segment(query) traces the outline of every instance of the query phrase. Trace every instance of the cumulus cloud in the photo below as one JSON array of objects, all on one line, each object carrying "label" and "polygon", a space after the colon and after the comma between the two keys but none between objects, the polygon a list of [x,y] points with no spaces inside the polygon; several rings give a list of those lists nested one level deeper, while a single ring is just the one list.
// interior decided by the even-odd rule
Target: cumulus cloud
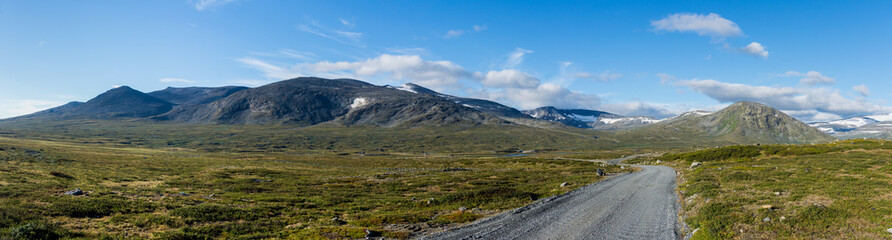
[{"label": "cumulus cloud", "polygon": [[544,106],[554,106],[560,108],[586,108],[593,109],[600,105],[600,99],[597,95],[592,95],[570,90],[559,85],[551,83],[544,83],[533,88],[507,88],[487,93],[482,97],[492,100],[510,104],[523,109],[531,109]]},{"label": "cumulus cloud", "polygon": [[862,96],[866,96],[870,95],[870,91],[868,87],[866,85],[862,84],[860,85],[854,86],[852,89],[857,92],[861,94]]},{"label": "cumulus cloud", "polygon": [[892,110],[886,107],[870,103],[862,99],[855,100],[844,97],[839,90],[824,88],[804,88],[756,86],[734,83],[722,82],[710,79],[702,80],[695,79],[676,82],[681,86],[685,86],[693,90],[704,94],[723,103],[742,101],[750,101],[763,103],[781,110],[793,111],[812,110],[819,112],[845,116]]},{"label": "cumulus cloud", "polygon": [[517,48],[512,52],[510,53],[506,61],[503,66],[503,68],[508,69],[514,68],[520,64],[524,59],[525,54],[533,53],[533,51],[521,48]]},{"label": "cumulus cloud", "polygon": [[385,74],[394,79],[401,80],[411,80],[421,85],[437,88],[444,87],[455,86],[461,78],[471,78],[473,75],[458,65],[448,61],[425,61],[420,56],[414,55],[397,55],[383,54],[378,57],[369,59],[362,61],[348,62],[344,61],[340,62],[330,62],[326,61],[314,63],[300,64],[296,66],[296,69],[300,69],[310,73],[332,73],[351,76],[362,77],[367,77]]},{"label": "cumulus cloud", "polygon": [[487,29],[487,26],[485,25],[473,25],[473,27],[472,27],[475,32],[479,32],[483,31]]},{"label": "cumulus cloud", "polygon": [[4,106],[0,110],[0,119],[2,119],[14,117],[33,113],[44,110],[50,108],[59,106],[64,104],[64,102],[56,101],[42,100],[24,99],[26,100],[18,99],[5,99],[0,101],[0,105]]},{"label": "cumulus cloud", "polygon": [[806,85],[829,84],[835,83],[835,78],[829,77],[823,75],[819,72],[815,71],[811,71],[804,73],[793,71],[787,71],[786,73],[777,75],[783,77],[803,77],[800,79],[800,83]]},{"label": "cumulus cloud", "polygon": [[736,36],[740,36],[744,34],[737,24],[714,13],[710,13],[705,15],[701,14],[685,13],[676,13],[659,20],[652,21],[651,26],[657,31],[680,32],[694,32],[701,36],[710,36],[716,38]]},{"label": "cumulus cloud", "polygon": [[233,2],[238,1],[236,0],[196,0],[198,1],[193,1],[194,3],[194,7],[199,11],[207,10],[208,9],[217,7]]},{"label": "cumulus cloud", "polygon": [[[302,63],[291,66],[281,66],[252,58],[238,59],[242,63],[263,73],[265,77],[278,80],[304,76],[337,77],[354,78],[378,84],[399,84],[411,82],[440,91],[447,90],[458,90],[472,96],[497,101],[523,109],[550,106],[570,108],[595,108],[601,103],[598,96],[570,90],[555,83],[544,83],[534,75],[514,69],[483,72],[470,71],[450,61],[434,61],[426,60],[417,55],[399,55],[383,54],[377,57],[359,61],[321,62]],[[483,88],[477,89],[466,87],[468,83],[476,83]],[[248,83],[265,83],[268,81],[257,81],[253,80]]]},{"label": "cumulus cloud", "polygon": [[767,58],[769,56],[769,52],[765,50],[764,46],[757,42],[751,42],[750,44],[742,48],[741,47],[741,51],[745,53],[763,58]]},{"label": "cumulus cloud", "polygon": [[608,112],[628,116],[648,116],[658,118],[664,118],[678,115],[682,111],[674,111],[667,108],[667,107],[656,104],[637,101],[632,102],[616,103],[610,103],[602,105],[601,109]]},{"label": "cumulus cloud", "polygon": [[517,70],[509,69],[511,70],[489,71],[481,80],[481,84],[488,87],[509,88],[534,88],[539,86],[540,82],[537,78],[529,74]]},{"label": "cumulus cloud", "polygon": [[789,115],[802,121],[809,122],[825,122],[844,118],[836,114],[817,111],[818,110],[783,110],[781,111]]},{"label": "cumulus cloud", "polygon": [[185,79],[177,78],[161,78],[159,81],[163,83],[196,83],[197,81]]}]

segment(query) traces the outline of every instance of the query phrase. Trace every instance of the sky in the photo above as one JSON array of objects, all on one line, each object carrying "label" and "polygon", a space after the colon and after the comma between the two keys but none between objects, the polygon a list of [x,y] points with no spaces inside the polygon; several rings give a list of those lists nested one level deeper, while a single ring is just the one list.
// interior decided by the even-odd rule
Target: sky
[{"label": "sky", "polygon": [[603,110],[617,114],[663,118],[693,110],[716,110],[740,100],[764,103],[807,122],[892,112],[892,22],[892,1],[412,1],[308,1],[230,0],[123,1],[24,1],[0,0],[0,118],[22,115],[65,104],[70,101],[86,101],[114,87],[126,85],[146,93],[170,87],[239,85],[253,87],[296,77],[354,78],[379,85],[399,85],[411,82],[453,95],[493,100],[522,110],[546,106]]}]

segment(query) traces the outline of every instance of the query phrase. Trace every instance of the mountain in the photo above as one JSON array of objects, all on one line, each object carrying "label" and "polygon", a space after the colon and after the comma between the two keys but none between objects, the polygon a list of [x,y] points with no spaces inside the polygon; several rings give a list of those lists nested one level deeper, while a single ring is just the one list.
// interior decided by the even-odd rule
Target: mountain
[{"label": "mountain", "polygon": [[195,105],[208,103],[228,96],[239,91],[249,89],[248,87],[230,86],[225,86],[223,87],[195,87],[177,88],[169,87],[163,90],[146,93],[149,95],[177,105]]},{"label": "mountain", "polygon": [[657,123],[630,131],[629,137],[650,140],[654,142],[669,141],[676,141],[688,139],[701,139],[705,143],[717,145],[726,144],[746,144],[761,143],[765,144],[784,143],[812,143],[833,141],[834,138],[806,124],[775,109],[762,104],[744,101],[733,104],[719,111],[711,113],[699,111],[686,113]]},{"label": "mountain", "polygon": [[479,99],[457,97],[440,93],[412,83],[407,83],[398,87],[392,86],[388,86],[388,87],[409,92],[429,95],[441,97],[454,102],[473,109],[496,116],[506,118],[530,119],[531,117],[516,109],[491,101]]},{"label": "mountain", "polygon": [[818,129],[828,134],[832,134],[848,132],[858,129],[860,127],[870,124],[879,122],[879,121],[869,117],[865,116],[861,116],[857,117],[854,117],[832,121],[826,122],[821,122],[809,123],[809,125]]},{"label": "mountain", "polygon": [[560,109],[550,106],[529,110],[525,110],[524,113],[534,118],[549,121],[558,122],[570,126],[580,128],[587,128],[599,130],[614,130],[634,128],[661,121],[650,117],[627,117],[601,111],[582,109]]},{"label": "mountain", "polygon": [[811,123],[808,125],[815,127],[824,132],[841,139],[866,138],[892,139],[892,114],[885,114],[883,115],[857,116],[843,119],[825,122],[819,122]]},{"label": "mountain", "polygon": [[130,118],[144,118],[164,113],[169,111],[173,108],[174,104],[133,89],[127,86],[122,86],[107,91],[84,103],[72,102],[65,105],[32,114],[19,117],[17,118],[35,118],[68,119],[82,118],[95,119]]},{"label": "mountain", "polygon": [[256,88],[242,90],[220,99],[204,104],[177,108],[153,119],[195,123],[241,124],[292,124],[302,126],[314,125],[326,122],[348,125],[368,125],[387,126],[428,125],[437,126],[459,124],[507,123],[501,119],[436,95],[405,91],[383,86],[378,86],[352,79],[327,79],[303,77],[278,82]]}]

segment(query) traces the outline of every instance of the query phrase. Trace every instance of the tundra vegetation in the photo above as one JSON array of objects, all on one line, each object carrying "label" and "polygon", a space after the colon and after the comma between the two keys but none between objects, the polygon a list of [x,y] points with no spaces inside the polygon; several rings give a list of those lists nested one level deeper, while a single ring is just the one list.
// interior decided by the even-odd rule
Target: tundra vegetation
[{"label": "tundra vegetation", "polygon": [[[693,239],[886,239],[891,235],[885,230],[892,227],[892,143],[879,140],[847,140],[827,144],[811,145],[793,145],[733,146],[664,155],[660,160],[672,164],[684,174],[679,188],[685,213],[685,221],[692,229],[696,229]],[[693,162],[700,162],[701,166],[691,168]]]},{"label": "tundra vegetation", "polygon": [[[599,168],[611,173],[634,171],[598,163],[557,159],[558,155],[611,157],[632,154],[625,150],[590,153],[571,152],[563,153],[543,148],[531,148],[536,154],[520,156],[505,156],[531,146],[519,144],[510,139],[494,139],[488,150],[473,150],[463,153],[450,153],[446,147],[423,142],[401,144],[405,148],[376,149],[356,143],[352,148],[339,148],[339,144],[297,135],[273,134],[267,139],[260,138],[265,129],[249,126],[214,126],[173,128],[177,134],[152,128],[152,124],[132,123],[128,126],[80,123],[82,127],[58,132],[54,129],[19,128],[0,131],[0,238],[68,238],[201,239],[212,238],[245,239],[272,238],[315,239],[363,238],[369,230],[391,238],[407,238],[446,227],[453,227],[577,188],[604,178],[596,173]],[[336,136],[361,138],[366,132],[334,127],[322,127],[303,131],[326,131]],[[420,134],[442,134],[422,129],[405,129],[400,131]],[[84,194],[68,195],[64,193],[79,188]],[[483,147],[469,140],[471,149]],[[252,130],[262,132],[241,135]]]}]

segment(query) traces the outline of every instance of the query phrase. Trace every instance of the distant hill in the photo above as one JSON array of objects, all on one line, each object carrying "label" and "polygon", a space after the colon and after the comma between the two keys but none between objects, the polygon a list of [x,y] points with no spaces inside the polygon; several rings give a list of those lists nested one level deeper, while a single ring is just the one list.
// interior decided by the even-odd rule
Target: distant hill
[{"label": "distant hill", "polygon": [[833,141],[834,138],[808,125],[773,108],[762,104],[744,101],[733,104],[719,111],[711,113],[699,111],[684,114],[647,126],[629,131],[626,137],[657,143],[698,139],[703,143],[712,145],[770,143],[816,143]]},{"label": "distant hill", "polygon": [[122,86],[107,91],[90,100],[85,103],[76,102],[72,102],[65,105],[28,115],[18,117],[18,119],[38,118],[59,119],[75,119],[79,118],[96,119],[129,118],[144,118],[164,113],[169,111],[173,108],[174,104],[133,89],[127,86]]},{"label": "distant hill", "polygon": [[357,80],[347,79],[298,78],[278,82],[256,88],[237,91],[230,95],[208,103],[182,107],[155,117],[153,119],[195,123],[241,124],[292,124],[302,126],[308,126],[328,122],[347,125],[406,126],[420,125],[441,126],[454,124],[471,125],[494,123],[508,123],[503,120],[432,94],[416,93],[371,84]]},{"label": "distant hill", "polygon": [[892,114],[884,114],[882,115],[856,116],[838,120],[823,122],[818,122],[808,124],[824,132],[840,139],[872,138],[892,140]]},{"label": "distant hill", "polygon": [[643,126],[660,121],[650,117],[627,117],[602,111],[583,109],[561,109],[549,106],[528,110],[522,111],[526,114],[534,118],[544,120],[561,123],[570,126],[580,128],[587,128],[599,130],[612,130],[633,128]]}]

